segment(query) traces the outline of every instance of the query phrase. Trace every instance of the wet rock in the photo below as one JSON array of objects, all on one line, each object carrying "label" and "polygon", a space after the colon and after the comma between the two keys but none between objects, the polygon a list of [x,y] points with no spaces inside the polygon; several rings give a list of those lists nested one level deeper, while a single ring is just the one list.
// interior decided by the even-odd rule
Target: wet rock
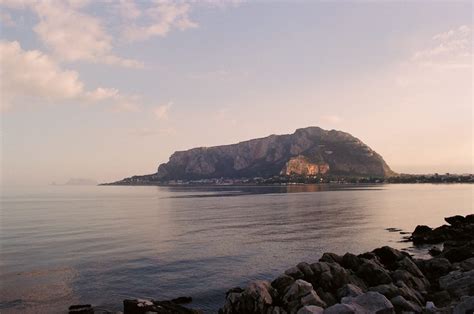
[{"label": "wet rock", "polygon": [[68,310],[68,313],[71,314],[94,314],[94,309],[93,309],[91,304],[85,304],[83,305],[71,305]]},{"label": "wet rock", "polygon": [[392,304],[386,297],[381,294],[377,292],[370,291],[359,296],[354,298],[350,297],[346,297],[341,300],[341,304],[346,304],[352,306],[355,310],[356,313],[390,313],[394,313],[394,308]]},{"label": "wet rock", "polygon": [[123,302],[124,314],[143,314],[147,312],[153,312],[156,308],[153,302],[153,300],[135,299],[125,299]]},{"label": "wet rock", "polygon": [[337,290],[337,296],[340,300],[341,299],[344,297],[356,297],[363,294],[363,293],[362,289],[355,285],[351,284],[346,284]]},{"label": "wet rock", "polygon": [[434,246],[434,248],[433,246],[430,250],[429,248],[429,253],[430,255],[435,257],[440,255],[442,252],[439,248]]},{"label": "wet rock", "polygon": [[461,262],[460,265],[459,265],[462,270],[465,271],[473,270],[474,268],[474,257],[470,258],[469,258]]},{"label": "wet rock", "polygon": [[427,291],[430,286],[430,285],[429,281],[425,278],[419,278],[413,275],[409,272],[405,270],[397,269],[396,271],[392,272],[391,276],[394,282],[401,281],[402,281],[411,288],[416,290],[419,291]]},{"label": "wet rock", "polygon": [[449,292],[451,296],[458,298],[469,295],[474,295],[474,269],[466,272],[454,271],[440,278],[439,281],[440,288]]},{"label": "wet rock", "polygon": [[318,306],[312,305],[308,305],[310,306],[304,306],[298,310],[297,314],[322,314],[324,311],[324,309]]},{"label": "wet rock", "polygon": [[303,273],[299,268],[295,266],[296,267],[292,267],[286,270],[285,273],[286,275],[290,276],[296,280],[298,279],[302,279],[304,278],[304,274]]},{"label": "wet rock", "polygon": [[319,260],[320,262],[335,263],[341,264],[343,259],[342,257],[334,253],[324,253],[322,257]]},{"label": "wet rock", "polygon": [[469,314],[474,313],[474,296],[470,296],[462,299],[461,302],[454,307],[453,314]]},{"label": "wet rock", "polygon": [[359,268],[359,269],[356,273],[357,276],[364,280],[365,284],[366,282],[368,286],[376,286],[382,284],[387,284],[392,282],[389,272],[384,268],[380,266],[372,260],[364,260],[363,264]]},{"label": "wet rock", "polygon": [[362,262],[360,258],[359,259],[356,255],[349,253],[347,253],[343,255],[341,264],[344,268],[354,270],[352,271],[357,271]]},{"label": "wet rock", "polygon": [[396,265],[398,269],[405,270],[412,274],[413,275],[420,278],[424,278],[423,274],[416,264],[408,257],[404,257],[396,262]]},{"label": "wet rock", "polygon": [[461,262],[472,257],[474,257],[474,243],[468,243],[466,244],[461,246],[455,247],[445,248],[442,253],[442,256],[448,259],[451,263],[460,262]]},{"label": "wet rock", "polygon": [[310,283],[300,279],[298,279],[291,285],[283,297],[283,302],[288,303],[292,301],[299,300],[303,297],[307,295],[312,291],[313,291],[313,287]]},{"label": "wet rock", "polygon": [[431,233],[433,229],[428,226],[424,225],[418,225],[415,229],[412,234],[412,239],[414,243],[426,243],[426,242],[428,239],[429,234]]},{"label": "wet rock", "polygon": [[299,279],[294,282],[283,297],[283,302],[288,304],[288,308],[291,313],[295,312],[303,305],[314,305],[324,307],[326,307],[326,304],[318,295],[311,284],[303,280]]},{"label": "wet rock", "polygon": [[405,255],[400,251],[395,249],[388,246],[383,246],[385,247],[378,248],[374,250],[373,251],[374,255],[375,253],[379,259],[382,263],[384,265],[388,267],[394,264],[398,261],[405,257]]},{"label": "wet rock", "polygon": [[331,306],[326,309],[325,308],[324,314],[355,314],[356,312],[354,307],[350,305],[346,304],[336,304],[332,306]]},{"label": "wet rock", "polygon": [[441,307],[449,305],[451,302],[451,297],[447,290],[441,290],[443,291],[439,291],[433,294],[431,298],[436,306]]},{"label": "wet rock", "polygon": [[282,307],[278,306],[274,306],[270,307],[267,311],[266,314],[287,314],[287,313]]},{"label": "wet rock", "polygon": [[184,304],[191,303],[192,301],[192,297],[180,297],[173,299],[170,301],[176,304]]},{"label": "wet rock", "polygon": [[306,295],[302,297],[300,301],[302,305],[312,305],[325,307],[327,306],[326,304],[319,296],[316,292],[317,291],[312,290]]},{"label": "wet rock", "polygon": [[392,283],[388,284],[379,285],[374,287],[369,288],[370,291],[378,292],[379,293],[390,299],[400,294],[399,292],[399,288]]},{"label": "wet rock", "polygon": [[447,274],[448,273],[452,270],[452,265],[450,261],[448,259],[444,258],[437,257],[431,259],[424,262],[423,266],[423,270],[427,277],[427,278],[431,279],[435,279]]},{"label": "wet rock", "polygon": [[279,295],[283,296],[286,292],[289,287],[296,281],[293,277],[283,274],[278,277],[273,281],[271,282],[271,286],[277,290]]},{"label": "wet rock", "polygon": [[302,262],[298,264],[297,267],[303,274],[303,278],[307,281],[311,281],[314,275],[314,273],[309,264],[305,262]]},{"label": "wet rock", "polygon": [[454,215],[456,216],[446,217],[443,219],[449,224],[453,226],[458,226],[465,223],[466,221],[465,217],[458,215]]},{"label": "wet rock", "polygon": [[223,309],[223,314],[230,313],[265,313],[270,307],[273,301],[273,296],[277,294],[268,281],[256,281],[251,283],[248,287],[241,292],[236,291],[228,293],[226,299]]},{"label": "wet rock", "polygon": [[422,311],[421,307],[413,302],[407,301],[404,297],[400,296],[393,297],[390,301],[394,307],[396,312],[399,313],[404,312],[421,313]]}]

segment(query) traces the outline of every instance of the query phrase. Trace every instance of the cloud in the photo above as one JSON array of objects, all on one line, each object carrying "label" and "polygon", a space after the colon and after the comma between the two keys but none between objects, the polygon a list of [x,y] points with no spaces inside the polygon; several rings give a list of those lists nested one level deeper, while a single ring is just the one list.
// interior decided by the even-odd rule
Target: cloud
[{"label": "cloud", "polygon": [[428,47],[415,52],[412,57],[412,61],[421,66],[442,68],[447,69],[472,68],[472,31],[471,26],[463,25],[458,28],[434,35]]},{"label": "cloud", "polygon": [[172,105],[172,102],[168,102],[167,104],[163,105],[161,105],[153,109],[153,113],[158,120],[163,120],[168,118],[168,114],[170,109]]},{"label": "cloud", "polygon": [[95,102],[112,101],[116,106],[121,107],[132,108],[131,103],[136,100],[136,96],[122,95],[117,89],[100,87],[90,91],[86,90],[83,83],[79,78],[78,72],[62,69],[57,62],[49,56],[37,50],[23,50],[17,41],[9,42],[4,41],[0,43],[0,67],[1,109],[6,110],[23,102],[28,101],[47,103],[68,100],[94,103]]},{"label": "cloud", "polygon": [[189,14],[191,6],[187,3],[179,3],[168,1],[157,1],[156,3],[148,8],[143,12],[149,21],[149,23],[145,25],[134,23],[126,27],[123,32],[125,39],[129,41],[139,41],[148,39],[155,36],[165,37],[172,29],[184,30],[197,27],[199,25],[190,19]]},{"label": "cloud", "polygon": [[12,27],[16,25],[15,21],[13,19],[9,13],[1,11],[3,12],[0,12],[0,24],[1,24],[8,27]]},{"label": "cloud", "polygon": [[19,10],[30,9],[38,16],[39,21],[33,28],[34,32],[38,35],[39,39],[50,49],[54,57],[61,61],[73,62],[76,61],[85,61],[93,63],[101,63],[133,68],[143,68],[143,63],[136,60],[124,58],[117,56],[113,53],[113,38],[107,32],[101,20],[97,17],[85,13],[81,10],[90,3],[87,1],[80,0],[70,1],[36,1],[32,0],[14,1],[3,0],[2,4],[7,7]]},{"label": "cloud", "polygon": [[82,60],[94,63],[102,63],[127,67],[138,68],[143,67],[143,64],[135,60],[127,59],[117,56],[112,53],[112,37],[108,35],[99,19],[90,15],[84,14],[77,9],[62,2],[54,2],[42,1],[33,6],[34,10],[37,14],[40,20],[34,28],[40,39],[52,50],[53,54],[61,60],[68,61],[78,61]]}]

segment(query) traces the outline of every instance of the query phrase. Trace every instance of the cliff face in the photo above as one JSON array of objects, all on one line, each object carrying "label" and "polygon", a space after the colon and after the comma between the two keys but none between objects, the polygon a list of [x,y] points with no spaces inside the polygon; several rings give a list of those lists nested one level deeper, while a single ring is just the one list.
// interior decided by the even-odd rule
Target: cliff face
[{"label": "cliff face", "polygon": [[234,144],[204,148],[205,147],[176,152],[171,156],[169,162],[159,165],[157,174],[153,177],[159,180],[198,179],[215,178],[268,177],[281,174],[288,175],[294,174],[309,175],[325,174],[355,176],[371,176],[386,177],[394,174],[385,162],[383,158],[359,140],[347,133],[333,130],[327,131],[315,126],[296,130],[294,134],[280,135],[271,135],[265,138],[255,139]]}]

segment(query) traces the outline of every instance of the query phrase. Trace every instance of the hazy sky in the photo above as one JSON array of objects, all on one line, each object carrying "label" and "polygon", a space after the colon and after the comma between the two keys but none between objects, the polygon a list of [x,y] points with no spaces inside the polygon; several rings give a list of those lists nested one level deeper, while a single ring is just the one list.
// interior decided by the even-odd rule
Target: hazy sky
[{"label": "hazy sky", "polygon": [[194,147],[226,144],[272,134],[292,133],[296,128],[311,126],[347,131],[360,139],[382,155],[394,171],[407,173],[448,172],[472,172],[473,154],[472,2],[435,1],[365,2],[361,1],[287,2],[192,1],[188,2],[136,1],[60,1],[0,0],[1,50],[2,180],[4,184],[63,182],[72,177],[92,178],[101,182],[117,180],[130,175],[151,173],[175,151]]}]

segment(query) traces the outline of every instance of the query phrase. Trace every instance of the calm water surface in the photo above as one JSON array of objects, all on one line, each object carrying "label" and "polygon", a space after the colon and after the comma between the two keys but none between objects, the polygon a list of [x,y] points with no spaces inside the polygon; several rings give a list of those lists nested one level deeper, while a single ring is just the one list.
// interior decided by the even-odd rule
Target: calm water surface
[{"label": "calm water surface", "polygon": [[225,291],[230,288],[257,279],[270,279],[301,261],[315,262],[324,251],[361,253],[385,244],[404,249],[410,244],[398,242],[402,235],[396,232],[387,232],[384,228],[395,227],[411,232],[417,224],[441,225],[445,216],[473,213],[473,185],[381,185],[368,187],[349,187],[335,186],[171,188],[167,187],[89,187],[55,186],[36,188],[2,188],[1,206],[0,313],[63,313],[72,303],[91,303],[120,311],[122,299],[130,297],[165,299],[181,296],[193,296],[193,306],[213,313],[222,305]]}]

